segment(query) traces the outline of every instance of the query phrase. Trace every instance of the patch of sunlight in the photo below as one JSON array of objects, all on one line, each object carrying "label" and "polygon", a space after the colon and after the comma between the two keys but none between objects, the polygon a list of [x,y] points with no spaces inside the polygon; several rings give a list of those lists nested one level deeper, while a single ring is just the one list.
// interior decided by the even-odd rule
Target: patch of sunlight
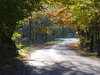
[{"label": "patch of sunlight", "polygon": [[54,62],[60,62],[61,61],[60,58],[62,58],[57,52],[55,49],[50,49],[46,50],[40,49],[42,50],[35,50],[37,51],[33,53],[30,55],[30,59],[33,60],[28,62],[32,64],[35,66],[40,66],[53,65],[56,63]]},{"label": "patch of sunlight", "polygon": [[26,47],[18,50],[19,55],[24,56],[26,56],[28,51],[29,47]]},{"label": "patch of sunlight", "polygon": [[62,40],[56,40],[52,41],[46,42],[46,44],[54,44],[62,42]]}]

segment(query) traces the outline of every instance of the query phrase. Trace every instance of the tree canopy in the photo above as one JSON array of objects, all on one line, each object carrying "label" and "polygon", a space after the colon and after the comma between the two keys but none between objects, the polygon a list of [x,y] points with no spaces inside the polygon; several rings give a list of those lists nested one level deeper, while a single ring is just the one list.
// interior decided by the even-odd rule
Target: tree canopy
[{"label": "tree canopy", "polygon": [[[9,54],[11,55],[10,57],[18,55],[17,54],[17,50],[14,42],[11,38],[13,34],[16,29],[16,27],[18,27],[20,20],[22,20],[27,17],[32,16],[32,13],[33,11],[42,10],[44,6],[44,8],[48,9],[48,7],[56,5],[56,11],[55,9],[53,13],[52,11],[54,10],[50,10],[45,13],[49,16],[50,16],[49,19],[45,20],[43,24],[45,24],[42,30],[40,27],[40,31],[44,31],[42,32],[48,34],[50,33],[51,35],[50,28],[50,24],[46,23],[45,21],[51,22],[51,20],[55,21],[54,25],[57,24],[61,25],[66,28],[71,28],[78,32],[79,35],[81,40],[81,44],[82,46],[87,45],[89,46],[89,50],[92,52],[97,51],[99,56],[100,54],[99,46],[100,36],[100,1],[98,0],[0,0],[0,34],[0,57],[9,57]],[[43,19],[45,19],[47,18],[42,15],[45,18],[38,17],[41,18],[37,20]],[[39,31],[34,29],[34,25],[33,27],[33,31]],[[36,26],[39,28],[40,25]],[[43,22],[43,20],[40,21]],[[6,53],[7,51],[8,53]],[[35,22],[35,19],[34,20]]]},{"label": "tree canopy", "polygon": [[[0,53],[0,57],[4,57],[2,56],[6,57],[10,56],[9,54],[13,55],[11,56],[16,55],[16,47],[14,43],[11,39],[12,36],[15,30],[17,25],[18,25],[18,21],[19,21],[25,18],[26,17],[30,16],[32,11],[38,9],[42,8],[41,7],[40,2],[40,0],[0,0],[0,10],[1,8],[0,13],[0,50],[1,48]],[[6,51],[10,53],[7,54]]]}]

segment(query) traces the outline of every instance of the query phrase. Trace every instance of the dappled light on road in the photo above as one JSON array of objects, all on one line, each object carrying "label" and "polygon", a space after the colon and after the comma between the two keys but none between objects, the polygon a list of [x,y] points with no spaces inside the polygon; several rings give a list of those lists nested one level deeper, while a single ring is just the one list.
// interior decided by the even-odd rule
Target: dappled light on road
[{"label": "dappled light on road", "polygon": [[83,57],[79,55],[69,48],[66,46],[68,45],[79,41],[79,39],[73,38],[64,39],[62,37],[61,41],[63,39],[63,42],[48,46],[47,46],[43,48],[38,49],[34,52],[30,53],[29,57],[28,55],[28,60],[30,61],[24,61],[28,63],[28,64],[24,70],[24,72],[23,70],[24,75],[100,75],[100,62],[95,60],[90,59],[85,57]]},{"label": "dappled light on road", "polygon": [[[38,69],[36,69],[37,74],[36,75],[42,75],[40,74],[47,75],[52,75],[50,74],[55,75],[97,75],[97,74],[99,75],[100,74],[99,69],[100,69],[100,65],[99,62],[93,60],[87,59],[89,58],[82,57],[77,54],[69,48],[65,45],[67,45],[78,42],[79,40],[80,39],[73,38],[69,38],[67,39],[61,38],[61,40],[65,40],[63,42],[55,44],[55,45],[48,46],[37,50],[29,55],[28,59],[32,60],[33,61],[28,61],[28,62],[30,66],[34,66]],[[52,71],[55,67],[56,69],[55,68],[54,72],[48,72],[48,71]],[[42,71],[41,70],[41,69],[45,69]],[[38,74],[40,72],[41,72],[43,73]],[[46,69],[47,71],[45,71]],[[60,72],[61,70],[61,74]],[[34,75],[34,72],[33,73]]]}]

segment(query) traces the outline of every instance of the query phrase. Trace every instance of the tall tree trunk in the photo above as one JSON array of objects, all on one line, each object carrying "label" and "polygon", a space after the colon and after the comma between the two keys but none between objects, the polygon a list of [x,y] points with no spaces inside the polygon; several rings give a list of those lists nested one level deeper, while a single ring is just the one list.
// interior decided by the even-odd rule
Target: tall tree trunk
[{"label": "tall tree trunk", "polygon": [[[100,37],[98,37],[98,39],[96,43],[97,43],[97,55],[100,56]],[[99,35],[97,36],[100,36],[100,33],[98,33]]]},{"label": "tall tree trunk", "polygon": [[90,46],[90,52],[94,52],[94,37],[95,36],[91,35]]},{"label": "tall tree trunk", "polygon": [[32,21],[30,19],[29,26],[29,45],[31,45],[31,44],[32,38],[31,40],[32,36],[31,29],[32,31],[31,27]]},{"label": "tall tree trunk", "polygon": [[0,58],[10,58],[14,57],[18,55],[16,45],[15,47],[15,42],[12,40],[10,36],[6,36],[4,33],[2,36],[1,34],[0,47]]},{"label": "tall tree trunk", "polygon": [[47,42],[48,38],[47,37],[47,33],[44,34],[45,37],[44,42]]},{"label": "tall tree trunk", "polygon": [[[96,41],[97,45],[97,53],[99,57],[100,55],[100,14],[98,16],[97,14],[99,13],[96,13],[96,20],[99,22],[96,22],[96,27],[97,25],[96,29],[98,33],[97,34],[98,38],[97,36],[97,43]],[[98,12],[100,13],[100,11]]]}]

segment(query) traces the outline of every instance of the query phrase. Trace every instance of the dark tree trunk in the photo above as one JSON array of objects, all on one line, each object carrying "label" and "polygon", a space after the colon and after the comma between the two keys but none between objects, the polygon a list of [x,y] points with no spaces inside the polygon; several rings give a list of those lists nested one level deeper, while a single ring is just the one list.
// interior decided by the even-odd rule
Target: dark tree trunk
[{"label": "dark tree trunk", "polygon": [[0,58],[12,58],[18,55],[16,45],[15,47],[15,42],[11,39],[12,38],[3,34],[1,37],[0,44]]},{"label": "dark tree trunk", "polygon": [[92,34],[90,42],[90,52],[94,52],[94,36]]},{"label": "dark tree trunk", "polygon": [[32,43],[32,32],[31,34],[32,28],[32,20],[30,18],[29,27],[29,45],[33,44]]},{"label": "dark tree trunk", "polygon": [[[96,31],[98,32],[97,35],[97,41],[96,39],[97,47],[97,55],[100,56],[100,20],[99,22],[100,18],[100,14],[98,16],[98,13],[94,14],[96,15],[96,21],[99,21],[95,23],[97,24],[95,24],[96,26]],[[100,11],[98,12],[100,13]]]},{"label": "dark tree trunk", "polygon": [[45,32],[44,37],[45,37],[44,42],[47,42],[48,38],[47,39],[47,34]]},{"label": "dark tree trunk", "polygon": [[99,37],[96,43],[97,43],[97,53],[99,57],[100,55],[100,39]]}]

